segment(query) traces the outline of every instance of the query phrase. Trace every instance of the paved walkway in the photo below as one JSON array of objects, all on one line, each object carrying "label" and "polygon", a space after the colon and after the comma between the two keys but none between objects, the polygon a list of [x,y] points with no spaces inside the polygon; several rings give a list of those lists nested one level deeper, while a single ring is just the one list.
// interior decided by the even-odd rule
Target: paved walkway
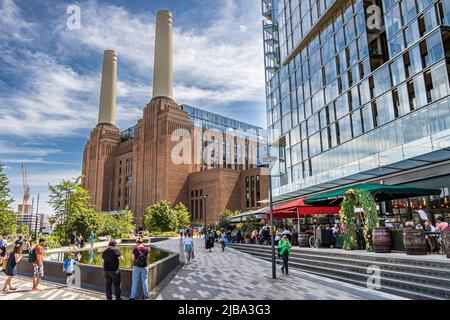
[{"label": "paved walkway", "polygon": [[[176,299],[198,300],[207,299],[221,300],[234,299],[287,300],[356,300],[367,299],[371,300],[392,299],[405,299],[397,296],[306,273],[293,269],[289,271],[289,276],[283,275],[277,265],[277,279],[271,279],[271,263],[227,247],[222,254],[221,248],[216,244],[211,253],[204,249],[204,239],[194,239],[195,259],[189,265],[185,265],[162,289],[157,299],[171,300]],[[180,239],[172,239],[156,243],[153,245],[176,252],[180,251]]]},{"label": "paved walkway", "polygon": [[104,295],[89,291],[70,288],[59,284],[56,284],[43,281],[39,287],[44,290],[36,292],[31,291],[32,285],[32,279],[27,277],[18,276],[14,277],[12,282],[13,286],[17,288],[17,290],[3,292],[2,290],[7,277],[2,272],[0,276],[0,300],[101,300],[105,299]]}]

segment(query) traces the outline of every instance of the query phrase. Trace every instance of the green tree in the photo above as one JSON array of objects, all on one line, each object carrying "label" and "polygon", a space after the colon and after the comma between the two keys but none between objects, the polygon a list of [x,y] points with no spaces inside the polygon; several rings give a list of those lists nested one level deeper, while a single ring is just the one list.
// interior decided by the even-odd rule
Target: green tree
[{"label": "green tree", "polygon": [[21,224],[23,225],[18,225],[16,229],[18,234],[24,234],[28,235],[30,230],[29,231],[29,227],[30,226],[26,225]]},{"label": "green tree", "polygon": [[128,234],[134,229],[132,212],[127,208],[125,211],[117,213],[106,213],[102,212],[98,214],[99,228],[97,234],[101,236],[104,235],[109,235],[114,238],[120,238],[124,233]]},{"label": "green tree", "polygon": [[219,228],[222,228],[228,231],[230,224],[229,218],[230,219],[235,216],[240,214],[240,211],[237,210],[235,211],[227,209],[224,209],[219,215],[219,220],[218,224]]},{"label": "green tree", "polygon": [[173,209],[176,217],[177,223],[176,229],[171,231],[176,231],[180,229],[180,228],[184,228],[188,226],[190,222],[191,217],[188,209],[184,204],[180,202]]},{"label": "green tree", "polygon": [[10,235],[14,233],[16,229],[16,214],[12,210],[10,206],[13,202],[13,200],[10,196],[9,181],[5,173],[3,173],[3,166],[4,165],[0,164],[0,235]]},{"label": "green tree", "polygon": [[98,227],[98,216],[93,207],[89,202],[90,198],[89,194],[80,184],[82,177],[81,176],[71,180],[63,180],[58,184],[53,186],[49,184],[49,203],[55,211],[54,217],[56,222],[55,234],[66,243],[68,236],[68,232],[74,231],[83,233],[82,234],[85,238],[89,236],[90,231],[96,232]]},{"label": "green tree", "polygon": [[161,201],[160,203],[152,205],[145,209],[145,210],[142,222],[143,227],[150,232],[156,232],[176,231],[178,222],[177,221],[177,217],[174,210],[171,209],[169,202],[165,201]]}]

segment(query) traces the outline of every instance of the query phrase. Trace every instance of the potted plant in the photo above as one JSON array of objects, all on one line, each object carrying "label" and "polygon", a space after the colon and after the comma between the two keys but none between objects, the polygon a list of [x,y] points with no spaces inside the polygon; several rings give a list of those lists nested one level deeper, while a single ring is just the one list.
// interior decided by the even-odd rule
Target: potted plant
[{"label": "potted plant", "polygon": [[247,230],[246,232],[245,230],[244,237],[244,243],[247,244],[251,244],[251,231]]}]

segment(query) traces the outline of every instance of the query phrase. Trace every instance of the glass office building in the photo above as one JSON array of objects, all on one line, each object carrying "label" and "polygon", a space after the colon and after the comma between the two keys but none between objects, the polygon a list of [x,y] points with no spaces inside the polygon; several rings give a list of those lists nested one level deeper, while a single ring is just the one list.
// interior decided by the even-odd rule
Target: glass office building
[{"label": "glass office building", "polygon": [[429,179],[431,174],[420,176],[426,168],[441,166],[436,175],[449,175],[440,182],[447,185],[430,184],[447,192],[441,196],[448,200],[448,190],[450,186],[450,165],[444,166],[450,159],[450,90],[449,81],[450,59],[450,0],[262,0],[264,53],[265,57],[266,99],[269,143],[272,147],[271,153],[279,158],[273,180],[275,201],[280,201],[311,194],[354,183],[372,181],[377,183],[395,176],[399,185],[411,180],[397,178],[407,173],[417,181]]}]

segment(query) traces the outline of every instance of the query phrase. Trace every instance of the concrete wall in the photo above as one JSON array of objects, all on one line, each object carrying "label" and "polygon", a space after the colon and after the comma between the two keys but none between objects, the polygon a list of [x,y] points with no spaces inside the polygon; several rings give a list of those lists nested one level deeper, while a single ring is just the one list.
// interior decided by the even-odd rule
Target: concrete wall
[{"label": "concrete wall", "polygon": [[[148,266],[148,283],[149,291],[153,290],[179,263],[179,254],[166,251],[159,248],[156,249],[170,253],[167,257]],[[80,267],[81,283],[81,288],[97,291],[105,292],[105,283],[103,273],[103,267],[99,266],[82,264],[76,264]],[[44,261],[44,280],[62,284],[66,284],[66,277],[63,271],[63,262]],[[131,294],[132,276],[132,269],[120,269],[122,285],[121,286],[123,296],[127,297]],[[33,277],[33,264],[27,261],[27,256],[18,263],[17,270],[19,275]],[[142,297],[142,287],[139,283],[137,299]]]}]

